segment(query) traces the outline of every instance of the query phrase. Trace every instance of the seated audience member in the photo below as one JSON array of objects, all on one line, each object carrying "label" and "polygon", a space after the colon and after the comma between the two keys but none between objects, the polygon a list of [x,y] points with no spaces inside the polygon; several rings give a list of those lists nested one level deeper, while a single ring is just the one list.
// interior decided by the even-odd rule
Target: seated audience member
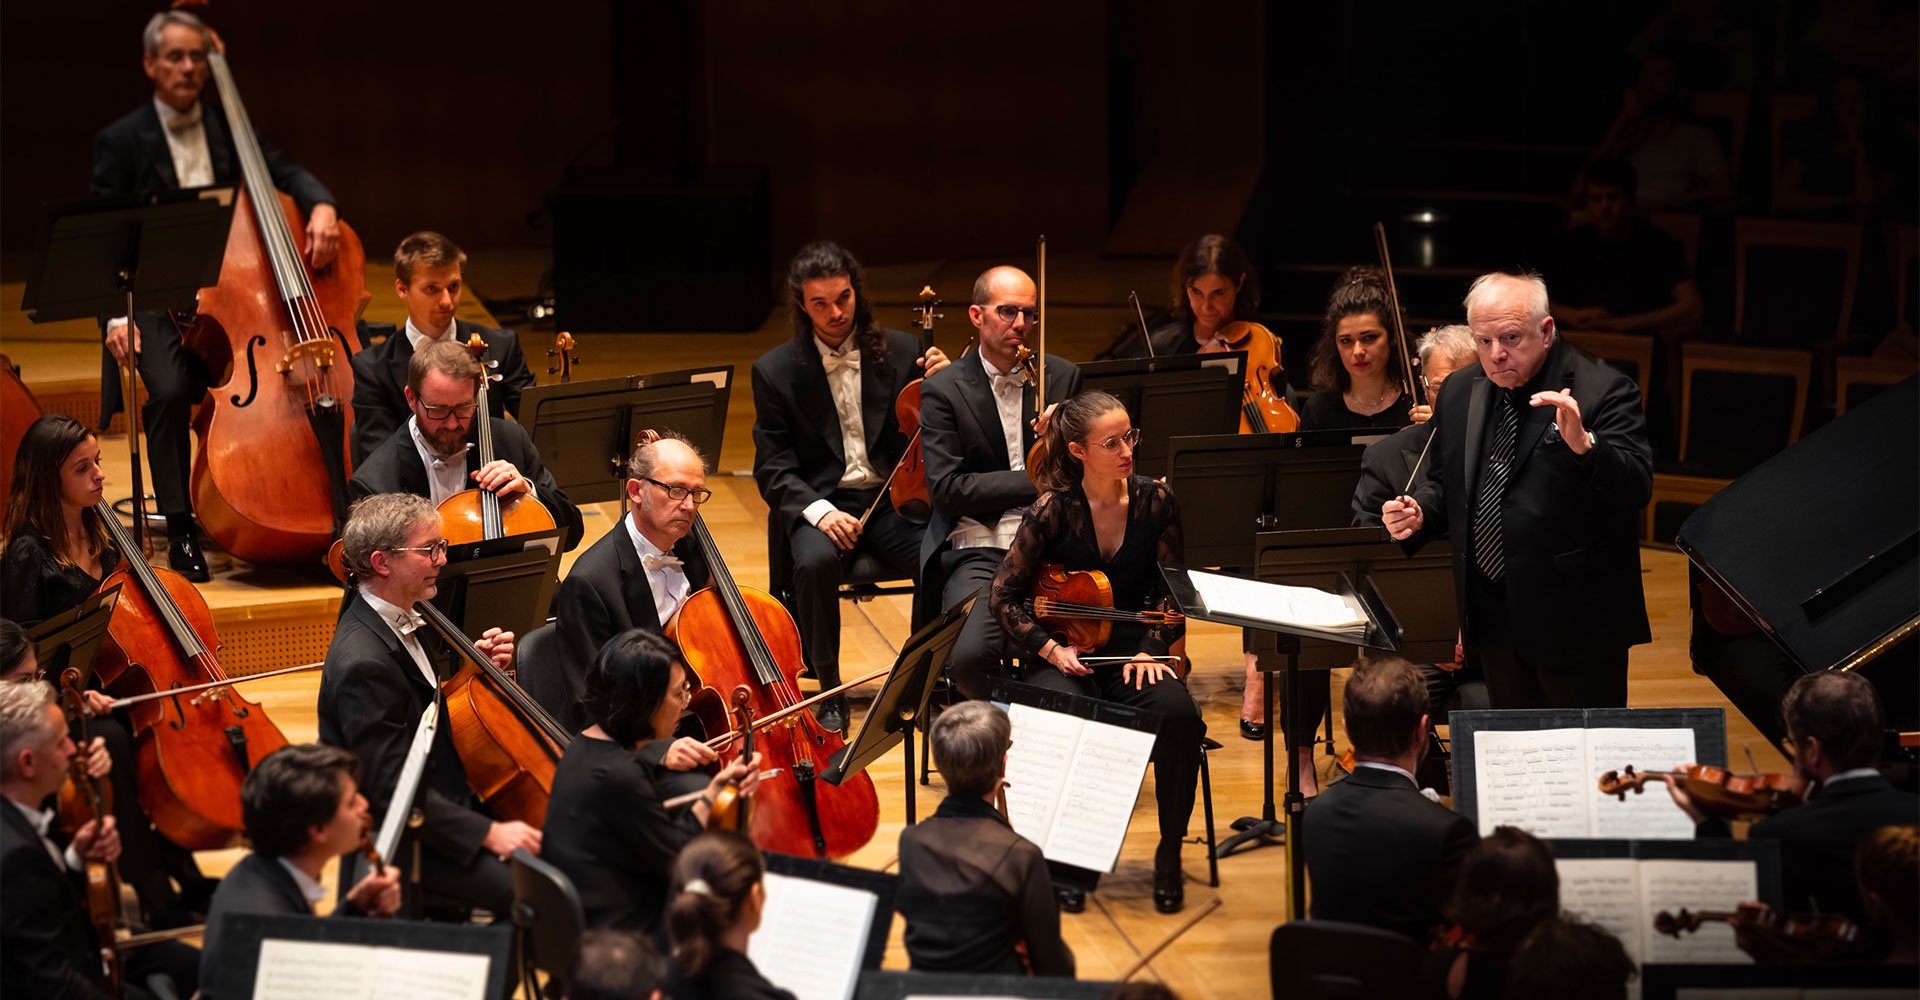
[{"label": "seated audience member", "polygon": [[1426,964],[1425,977],[1450,1000],[1500,998],[1508,964],[1521,939],[1532,929],[1559,915],[1558,877],[1552,852],[1543,841],[1516,827],[1501,826],[1474,847],[1461,864],[1458,881],[1444,911],[1449,927]]},{"label": "seated audience member", "polygon": [[633,932],[595,929],[583,935],[566,974],[564,1000],[663,1000],[666,981],[666,965],[645,936]]},{"label": "seated audience member", "polygon": [[[993,803],[1003,780],[1012,725],[1005,713],[988,702],[973,699],[940,713],[930,733],[931,755],[949,790],[934,816],[902,831],[899,842],[900,886],[895,903],[906,923],[904,942],[914,971],[1075,976],[1074,955],[1061,939],[1059,913],[1046,862],[1037,846],[1014,831]],[[1024,965],[1016,947],[1024,940],[1027,952]]]},{"label": "seated audience member", "polygon": [[1690,95],[1682,84],[1680,63],[1670,54],[1655,52],[1643,57],[1636,83],[1623,93],[1621,110],[1600,146],[1600,155],[1626,161],[1634,167],[1639,177],[1639,201],[1650,210],[1689,210],[1704,207],[1719,211],[1732,207],[1733,179],[1718,139],[1707,128],[1687,119]]},{"label": "seated audience member", "polygon": [[653,931],[659,926],[674,861],[679,850],[703,830],[713,800],[729,782],[738,780],[749,794],[758,785],[759,771],[751,762],[738,760],[713,776],[699,799],[673,812],[664,803],[674,796],[663,789],[673,774],[690,772],[718,760],[718,755],[694,737],[673,738],[674,727],[689,704],[689,673],[676,647],[656,632],[632,628],[610,639],[587,670],[582,703],[591,724],[570,743],[556,771],[542,834],[542,856],[567,875],[579,891],[588,927]]},{"label": "seated audience member", "polygon": [[[1854,859],[1859,843],[1883,826],[1920,822],[1920,797],[1896,790],[1874,767],[1883,740],[1884,716],[1874,684],[1859,673],[1826,671],[1806,675],[1794,683],[1780,703],[1795,773],[1810,782],[1807,802],[1752,824],[1748,838],[1780,841],[1785,912],[1840,913],[1857,922],[1866,922],[1867,914],[1855,882]],[[1698,837],[1730,837],[1727,821],[1706,815],[1678,783],[1666,779],[1674,801],[1696,821]]]},{"label": "seated audience member", "polygon": [[[327,862],[357,847],[371,824],[367,800],[361,795],[356,778],[360,760],[348,750],[316,743],[284,746],[260,760],[248,773],[241,787],[242,820],[252,852],[233,867],[212,898],[201,959],[202,1000],[213,1000],[222,964],[222,918],[269,914],[313,915],[313,906],[328,894],[320,879]],[[391,916],[400,908],[400,869],[386,864],[377,872],[367,872],[332,912],[354,916]]]},{"label": "seated audience member", "polygon": [[1585,169],[1585,205],[1591,220],[1558,236],[1541,271],[1553,293],[1550,311],[1564,330],[1649,334],[1671,339],[1684,338],[1698,332],[1703,314],[1702,296],[1689,268],[1680,241],[1651,226],[1637,209],[1637,177],[1632,166],[1620,160],[1599,159]]},{"label": "seated audience member", "polygon": [[1622,942],[1601,927],[1564,915],[1540,924],[1522,939],[1509,962],[1504,997],[1508,1000],[1537,1000],[1546,996],[1556,1000],[1626,1000],[1630,980],[1638,973]]},{"label": "seated audience member", "polygon": [[1920,961],[1920,826],[1909,824],[1882,827],[1860,842],[1853,868],[1867,918],[1888,946],[1883,960],[1888,964],[1912,965]]},{"label": "seated audience member", "polygon": [[795,1000],[794,994],[769,983],[746,955],[749,937],[759,926],[765,904],[764,863],[755,844],[743,834],[725,831],[708,831],[687,844],[676,861],[666,921],[673,966],[668,994],[676,1000]]},{"label": "seated audience member", "polygon": [[1391,657],[1361,662],[1344,687],[1344,727],[1357,763],[1349,778],[1331,786],[1308,805],[1302,825],[1302,844],[1312,888],[1311,918],[1368,924],[1401,934],[1425,944],[1442,918],[1442,905],[1452,892],[1461,861],[1479,839],[1470,821],[1422,795],[1413,777],[1428,746],[1427,688],[1416,668],[1402,658]]}]

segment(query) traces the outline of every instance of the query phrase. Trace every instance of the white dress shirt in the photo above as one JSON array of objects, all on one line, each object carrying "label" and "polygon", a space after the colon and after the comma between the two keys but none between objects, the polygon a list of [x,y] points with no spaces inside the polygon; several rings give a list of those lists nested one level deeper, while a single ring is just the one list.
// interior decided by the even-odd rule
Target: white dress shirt
[{"label": "white dress shirt", "polygon": [[203,119],[205,105],[198,102],[187,112],[177,111],[156,96],[153,101],[166,137],[179,188],[205,187],[214,184],[214,176]]},{"label": "white dress shirt", "polygon": [[70,844],[63,854],[47,835],[55,816],[54,810],[33,808],[8,798],[9,803],[23,814],[35,830],[43,846],[59,868],[68,871],[79,871],[85,863]]},{"label": "white dress shirt", "polygon": [[377,596],[363,585],[359,590],[363,598],[400,640],[404,648],[413,659],[429,686],[438,692],[439,682],[424,648],[417,637],[410,609],[403,609]]},{"label": "white dress shirt", "polygon": [[425,342],[445,340],[457,327],[457,320],[450,320],[446,328],[437,335],[427,333],[417,326],[409,314],[404,326],[404,331],[413,351],[417,352]]},{"label": "white dress shirt", "polygon": [[[873,467],[866,450],[862,406],[861,356],[851,336],[835,351],[815,336],[813,342],[821,357],[837,415],[843,443],[844,471],[837,485],[842,488],[862,489],[879,485],[884,480]],[[808,522],[816,526],[825,515],[837,509],[828,499],[822,498],[808,505],[802,513]]]},{"label": "white dress shirt", "polygon": [[276,859],[291,875],[310,906],[319,903],[327,894],[327,889],[319,882],[313,879],[304,871],[284,857]]},{"label": "white dress shirt", "polygon": [[[981,365],[987,375],[1004,436],[1011,471],[1024,471],[1026,452],[1024,445],[1024,373],[1001,372],[982,356]],[[1009,549],[1024,514],[1023,508],[1006,511],[995,526],[989,527],[970,517],[962,517],[947,537],[954,549],[982,547]]]},{"label": "white dress shirt", "polygon": [[641,557],[652,595],[658,620],[662,628],[685,601],[691,588],[683,566],[675,565],[662,565],[655,568],[646,568],[649,561],[664,558],[678,562],[677,556],[656,546],[639,531],[633,517],[629,515],[622,519],[630,539]]},{"label": "white dress shirt", "polygon": [[[474,446],[470,442],[454,455],[442,456],[433,450],[420,430],[417,417],[409,417],[408,426],[417,451],[427,472],[430,490],[430,502],[437,506],[448,498],[471,487],[472,483],[466,468],[466,452]],[[481,419],[477,411],[474,419]]]}]

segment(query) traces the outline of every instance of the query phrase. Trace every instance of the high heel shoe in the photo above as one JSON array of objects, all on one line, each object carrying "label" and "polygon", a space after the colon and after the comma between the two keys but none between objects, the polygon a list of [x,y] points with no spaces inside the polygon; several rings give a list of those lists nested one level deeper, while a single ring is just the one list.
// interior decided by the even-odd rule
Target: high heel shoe
[{"label": "high heel shoe", "polygon": [[1180,862],[1181,840],[1161,841],[1155,853],[1153,884],[1153,900],[1156,911],[1169,914],[1180,911],[1184,904],[1184,876]]}]

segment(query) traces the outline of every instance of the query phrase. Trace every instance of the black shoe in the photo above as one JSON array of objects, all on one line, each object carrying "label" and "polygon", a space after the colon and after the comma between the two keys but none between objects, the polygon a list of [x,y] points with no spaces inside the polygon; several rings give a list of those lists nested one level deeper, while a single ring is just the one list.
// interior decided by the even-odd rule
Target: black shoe
[{"label": "black shoe", "polygon": [[1054,889],[1057,901],[1062,911],[1069,913],[1079,913],[1084,911],[1086,907],[1086,895],[1084,891],[1079,889],[1055,884]]},{"label": "black shoe", "polygon": [[167,554],[171,568],[192,582],[208,582],[210,578],[208,564],[198,544],[196,535],[190,533],[171,536]]},{"label": "black shoe", "polygon": [[844,732],[847,727],[848,717],[848,708],[844,695],[837,695],[819,702],[815,707],[816,718],[823,728],[836,732]]},{"label": "black shoe", "polygon": [[1264,723],[1241,720],[1239,724],[1241,736],[1245,739],[1257,742],[1265,740],[1268,726]]},{"label": "black shoe", "polygon": [[1155,855],[1153,882],[1153,900],[1156,911],[1169,914],[1180,911],[1184,904],[1184,876],[1180,861],[1182,840],[1161,841]]}]

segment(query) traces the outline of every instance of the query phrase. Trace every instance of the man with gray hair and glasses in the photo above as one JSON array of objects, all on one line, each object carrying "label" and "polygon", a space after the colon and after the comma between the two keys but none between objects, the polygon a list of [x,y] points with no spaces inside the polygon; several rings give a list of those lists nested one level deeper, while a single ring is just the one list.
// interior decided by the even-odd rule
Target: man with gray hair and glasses
[{"label": "man with gray hair and glasses", "polygon": [[1651,641],[1640,574],[1637,521],[1651,493],[1651,454],[1635,381],[1558,337],[1545,284],[1538,276],[1494,273],[1475,280],[1464,302],[1479,360],[1449,377],[1436,402],[1429,475],[1410,492],[1381,504],[1382,521],[1396,540],[1452,532],[1456,594],[1467,662],[1484,670],[1493,708],[1626,706],[1628,647]]}]

